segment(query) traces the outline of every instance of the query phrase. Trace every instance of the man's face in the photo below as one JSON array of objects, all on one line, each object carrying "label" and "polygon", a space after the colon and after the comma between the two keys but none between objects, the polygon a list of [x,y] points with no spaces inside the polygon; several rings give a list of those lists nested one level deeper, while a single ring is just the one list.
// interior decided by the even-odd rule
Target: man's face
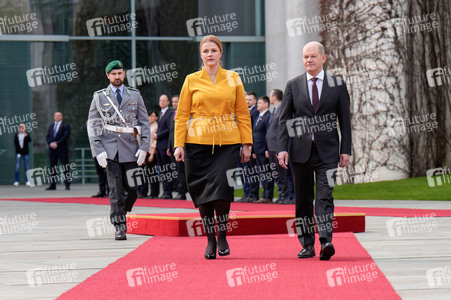
[{"label": "man's face", "polygon": [[270,99],[270,103],[274,105],[276,98],[273,91],[272,90],[269,97]]},{"label": "man's face", "polygon": [[173,97],[172,100],[172,105],[174,109],[177,109],[179,100],[179,97]]},{"label": "man's face", "polygon": [[248,108],[249,108],[256,104],[256,100],[254,96],[252,95],[246,95],[245,97],[247,102]]},{"label": "man's face", "polygon": [[163,109],[169,106],[169,100],[167,96],[165,95],[161,95],[159,99],[159,105],[161,109]]},{"label": "man's face", "polygon": [[321,55],[319,52],[319,49],[317,45],[313,44],[309,44],[304,47],[303,52],[303,60],[304,66],[306,70],[310,75],[315,76],[321,71],[326,60],[326,56],[325,54]]},{"label": "man's face", "polygon": [[111,73],[106,74],[111,84],[116,87],[120,87],[124,82],[125,78],[125,73],[123,69],[114,69],[109,72]]},{"label": "man's face", "polygon": [[264,101],[261,99],[259,101],[258,99],[257,106],[257,110],[260,112],[262,112],[266,110],[267,108],[268,110],[268,104]]},{"label": "man's face", "polygon": [[55,122],[58,122],[62,120],[63,118],[62,114],[58,112],[54,114],[54,118]]}]

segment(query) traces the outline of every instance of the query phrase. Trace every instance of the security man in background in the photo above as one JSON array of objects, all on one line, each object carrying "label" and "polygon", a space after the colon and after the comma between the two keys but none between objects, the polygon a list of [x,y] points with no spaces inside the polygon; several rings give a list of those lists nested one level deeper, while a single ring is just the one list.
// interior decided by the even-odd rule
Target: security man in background
[{"label": "security man in background", "polygon": [[[87,128],[92,154],[97,160],[100,166],[107,169],[107,176],[108,180],[111,211],[110,216],[111,222],[115,227],[116,231],[115,240],[126,240],[126,213],[131,211],[137,197],[137,187],[130,178],[131,173],[126,171],[134,169],[139,170],[145,159],[150,144],[150,126],[147,111],[142,98],[138,90],[124,86],[125,71],[121,61],[115,60],[106,65],[105,73],[111,84],[107,87],[94,93],[89,113]],[[138,143],[137,134],[139,138],[139,131],[141,131],[140,145]]]}]

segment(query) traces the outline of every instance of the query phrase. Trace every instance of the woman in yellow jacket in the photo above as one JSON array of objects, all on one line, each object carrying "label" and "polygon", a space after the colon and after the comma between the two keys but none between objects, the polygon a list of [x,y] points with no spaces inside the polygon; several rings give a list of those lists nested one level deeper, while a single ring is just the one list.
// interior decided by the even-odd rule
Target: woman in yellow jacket
[{"label": "woman in yellow jacket", "polygon": [[[216,248],[220,256],[230,255],[230,251],[226,236],[228,217],[230,209],[230,205],[234,198],[233,180],[240,156],[242,162],[248,162],[250,155],[250,147],[252,143],[252,133],[250,116],[245,98],[244,88],[237,73],[225,70],[220,67],[220,60],[222,53],[222,44],[218,38],[210,35],[203,38],[200,43],[200,52],[203,63],[202,70],[191,74],[186,77],[180,96],[175,123],[175,129],[174,156],[177,161],[185,161],[187,186],[195,206],[199,209],[208,240],[208,244],[205,253],[205,259],[216,259]],[[216,210],[217,242],[216,242],[214,214]]]}]

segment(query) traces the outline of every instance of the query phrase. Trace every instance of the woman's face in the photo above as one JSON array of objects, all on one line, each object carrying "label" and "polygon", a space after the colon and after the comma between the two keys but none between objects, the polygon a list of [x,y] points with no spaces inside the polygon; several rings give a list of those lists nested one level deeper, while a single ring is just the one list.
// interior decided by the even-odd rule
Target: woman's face
[{"label": "woman's face", "polygon": [[158,118],[155,113],[152,113],[149,117],[149,122],[152,124],[157,121]]},{"label": "woman's face", "polygon": [[205,66],[212,67],[219,65],[219,62],[222,55],[219,48],[216,43],[212,42],[207,42],[202,45],[201,50],[201,57]]}]

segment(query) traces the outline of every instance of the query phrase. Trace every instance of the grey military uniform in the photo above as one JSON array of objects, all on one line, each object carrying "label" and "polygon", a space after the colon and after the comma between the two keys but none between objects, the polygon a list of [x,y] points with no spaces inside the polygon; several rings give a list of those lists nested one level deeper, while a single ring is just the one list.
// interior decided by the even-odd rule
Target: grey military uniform
[{"label": "grey military uniform", "polygon": [[[144,151],[148,152],[150,143],[150,125],[146,108],[140,93],[137,89],[129,88],[124,86],[121,105],[120,106],[116,98],[110,85],[105,89],[99,90],[94,93],[89,112],[87,127],[90,144],[93,157],[105,151],[107,152],[108,159],[113,159],[118,154],[119,163],[137,161],[135,155],[138,149],[138,143],[135,136],[131,133],[117,132],[107,130],[102,127],[105,124],[122,127],[126,127],[104,94],[108,95],[119,110],[124,118],[128,126],[142,126],[142,136],[140,149]],[[103,115],[100,114],[99,109]]]}]

